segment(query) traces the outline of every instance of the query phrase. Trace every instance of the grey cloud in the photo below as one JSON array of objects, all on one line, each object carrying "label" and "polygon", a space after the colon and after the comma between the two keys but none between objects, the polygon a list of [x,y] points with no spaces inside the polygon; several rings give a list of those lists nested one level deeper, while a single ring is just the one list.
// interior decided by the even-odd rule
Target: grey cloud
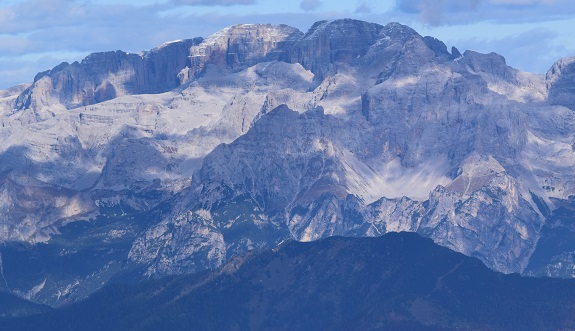
[{"label": "grey cloud", "polygon": [[257,2],[254,0],[173,0],[174,3],[178,5],[189,5],[194,6],[198,5],[209,6],[220,6],[243,5],[249,5]]},{"label": "grey cloud", "polygon": [[397,0],[397,7],[401,10],[408,13],[416,14],[426,10],[435,10],[435,9],[447,12],[462,11],[466,11],[472,9],[476,9],[478,5],[482,0]]},{"label": "grey cloud", "polygon": [[575,13],[575,2],[568,0],[397,0],[395,12],[416,16],[419,21],[434,26],[454,24],[467,24],[487,20],[499,23],[515,23],[541,21],[568,18]]},{"label": "grey cloud", "polygon": [[354,13],[359,14],[368,14],[372,13],[373,9],[364,1],[360,1],[362,2],[359,2],[354,12]]},{"label": "grey cloud", "polygon": [[44,1],[34,0],[9,8],[13,12],[11,21],[0,22],[0,31],[6,32],[0,35],[0,40],[9,39],[9,43],[4,42],[0,43],[0,54],[5,56],[60,51],[81,51],[125,49],[132,49],[143,44],[146,49],[164,41],[189,36],[190,30],[189,19],[182,17],[166,17],[159,14],[167,6],[157,5],[139,7],[122,5],[93,5],[85,6],[74,1],[58,0],[47,0],[52,4],[60,7],[44,11],[43,8],[34,9],[34,5]]},{"label": "grey cloud", "polygon": [[302,0],[300,4],[300,8],[306,11],[309,11],[314,10],[321,6],[322,4],[323,3],[319,0]]},{"label": "grey cloud", "polygon": [[73,2],[62,0],[48,0],[44,1],[38,0],[28,0],[9,7],[0,8],[0,15],[3,19],[0,22],[0,30],[4,33],[23,33],[49,27],[69,24],[75,22],[79,23],[82,19],[81,9],[82,5]]},{"label": "grey cloud", "polygon": [[0,35],[0,54],[5,56],[14,55],[20,55],[28,52],[33,49],[32,45],[28,39],[11,35]]},{"label": "grey cloud", "polygon": [[427,24],[437,26],[450,21],[464,13],[471,15],[476,11],[481,0],[397,0],[397,6],[400,11],[410,14],[418,15],[419,20]]}]

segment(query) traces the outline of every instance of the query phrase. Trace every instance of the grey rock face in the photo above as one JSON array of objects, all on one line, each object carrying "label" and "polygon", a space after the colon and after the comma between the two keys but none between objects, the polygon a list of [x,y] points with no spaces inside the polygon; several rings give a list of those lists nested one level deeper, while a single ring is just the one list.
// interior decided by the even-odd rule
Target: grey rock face
[{"label": "grey rock face", "polygon": [[546,74],[546,84],[548,92],[548,100],[553,105],[561,105],[569,108],[575,111],[575,57],[568,57],[560,60],[553,65]]},{"label": "grey rock face", "polygon": [[[309,192],[313,183],[335,171],[335,162],[324,157],[322,142],[314,140],[331,137],[335,126],[328,124],[331,118],[325,116],[321,109],[301,115],[285,106],[280,106],[260,119],[252,130],[231,145],[219,145],[204,161],[204,165],[195,175],[193,181],[198,187],[198,199],[203,206],[212,206],[217,198],[210,195],[210,183],[216,182],[227,187],[233,192],[247,192],[263,210],[280,210],[292,202],[293,197],[298,196],[306,200],[306,194],[311,195],[308,199],[312,201],[323,192],[315,190]],[[229,159],[225,164],[221,163],[221,159]],[[331,191],[331,187],[325,186],[324,190]],[[239,167],[229,167],[233,164],[242,165]],[[256,150],[261,148],[260,152],[252,155]],[[294,162],[299,166],[292,166],[290,162]],[[261,144],[265,141],[275,143]],[[253,169],[246,173],[247,168]]]},{"label": "grey rock face", "polygon": [[[446,152],[454,165],[462,161],[464,157],[473,151],[490,155],[496,154],[517,156],[526,142],[525,115],[510,105],[498,103],[490,97],[484,82],[464,72],[460,75],[442,70],[410,76],[392,74],[386,81],[369,89],[363,96],[363,113],[369,121],[381,128],[378,138],[382,144],[388,143],[385,153],[387,160],[400,155],[405,165],[412,166]],[[499,118],[497,122],[492,121],[493,116]],[[453,140],[454,135],[459,138]]]},{"label": "grey rock face", "polygon": [[[284,107],[279,107],[261,118],[248,133],[229,145],[217,147],[204,161],[203,167],[197,172],[192,183],[193,191],[182,201],[197,202],[199,206],[188,206],[193,210],[198,207],[210,209],[214,206],[229,204],[237,195],[248,196],[261,212],[270,215],[286,215],[284,220],[292,236],[299,240],[308,241],[334,235],[350,235],[357,236],[376,235],[391,231],[416,231],[432,238],[443,245],[480,258],[493,268],[508,272],[519,271],[523,269],[535,244],[543,220],[519,192],[518,184],[494,158],[468,154],[478,149],[472,148],[466,152],[466,161],[461,163],[461,173],[445,188],[440,186],[431,192],[425,202],[405,198],[381,199],[369,206],[353,194],[356,167],[361,167],[361,161],[352,158],[346,148],[347,142],[341,140],[346,130],[355,130],[351,122],[344,123],[336,118],[325,115],[322,109],[300,115]],[[375,130],[362,133],[373,138]],[[396,127],[398,134],[407,128]],[[405,153],[405,161],[411,157]]]},{"label": "grey rock face", "polygon": [[275,26],[268,24],[243,24],[226,28],[207,38],[201,43],[192,47],[190,51],[190,66],[179,75],[182,82],[192,79],[202,73],[207,64],[211,64],[234,71],[238,71],[261,62],[278,61],[287,61],[289,57],[289,52],[292,46],[304,34],[297,29],[284,25]]},{"label": "grey rock face", "polygon": [[87,216],[97,208],[86,194],[52,185],[48,185],[32,178],[17,175],[10,172],[0,173],[0,231],[2,235],[2,241],[28,242],[33,243],[44,242],[59,232],[56,226],[51,220],[57,219],[63,222]]},{"label": "grey rock face", "polygon": [[453,55],[448,52],[445,44],[439,40],[433,37],[427,36],[423,38],[423,39],[426,45],[432,50],[433,50],[437,57],[451,58],[452,59],[459,57],[462,54],[456,54],[459,52],[453,52]]},{"label": "grey rock face", "polygon": [[81,63],[75,62],[71,64],[63,63],[51,70],[38,74],[34,80],[34,84],[21,94],[16,101],[16,109],[37,108],[59,104],[63,104],[68,109],[101,102],[128,94],[156,93],[165,92],[179,86],[178,74],[189,62],[188,55],[190,47],[201,42],[202,38],[198,38],[169,43],[142,54],[128,54],[122,51],[95,53],[88,56]]},{"label": "grey rock face", "polygon": [[378,24],[370,23],[349,19],[326,21],[316,22],[301,39],[293,47],[291,54],[291,61],[302,64],[304,67],[321,76],[329,69],[329,65],[335,62],[339,62],[350,63],[366,53],[370,46],[374,44],[377,39],[378,33],[383,27]]},{"label": "grey rock face", "polygon": [[486,73],[500,78],[504,80],[509,80],[513,78],[516,70],[506,65],[505,57],[495,53],[483,54],[468,50],[464,52],[462,59],[459,62],[464,65],[468,66],[472,71]]},{"label": "grey rock face", "polygon": [[181,216],[171,222],[161,222],[146,232],[145,236],[138,238],[134,243],[128,257],[132,262],[144,264],[152,262],[146,271],[146,275],[163,276],[178,273],[184,273],[192,271],[199,271],[216,268],[225,262],[226,250],[222,234],[215,231],[214,220],[208,211],[196,211]]}]

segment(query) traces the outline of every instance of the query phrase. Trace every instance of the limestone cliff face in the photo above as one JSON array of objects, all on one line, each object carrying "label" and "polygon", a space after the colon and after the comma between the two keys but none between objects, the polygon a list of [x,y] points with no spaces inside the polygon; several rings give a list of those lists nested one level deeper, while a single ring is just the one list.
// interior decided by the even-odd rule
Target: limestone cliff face
[{"label": "limestone cliff face", "polygon": [[551,104],[556,105],[561,105],[569,108],[575,111],[575,57],[569,57],[560,60],[553,65],[546,74],[546,84],[548,92],[548,99]]},{"label": "limestone cliff face", "polygon": [[505,57],[495,53],[483,54],[473,51],[464,51],[463,57],[459,60],[460,64],[467,66],[472,72],[479,72],[493,75],[505,80],[510,80],[514,78],[516,70],[506,65]]},{"label": "limestone cliff face", "polygon": [[63,104],[67,109],[98,103],[128,94],[157,93],[165,92],[179,86],[178,74],[188,63],[188,53],[191,46],[201,42],[201,38],[192,39],[168,43],[143,54],[131,54],[120,51],[93,53],[80,62],[68,63],[63,63],[50,70],[41,73],[36,76],[33,84],[18,97],[15,105],[17,109],[40,108],[57,104]]},{"label": "limestone cliff face", "polygon": [[261,62],[267,62],[275,60],[282,61],[288,61],[291,47],[296,41],[300,39],[303,33],[297,29],[286,25],[254,24],[241,24],[223,29],[207,38],[201,43],[190,48],[190,66],[180,73],[180,79],[182,83],[199,75],[205,69],[206,65],[211,64],[234,71],[238,71]]},{"label": "limestone cliff face", "polygon": [[295,44],[291,53],[291,61],[301,63],[305,68],[321,75],[327,71],[330,64],[337,62],[351,63],[361,56],[365,55],[370,46],[376,42],[379,31],[384,27],[378,24],[349,19],[329,21],[322,21],[316,22],[300,40]]}]

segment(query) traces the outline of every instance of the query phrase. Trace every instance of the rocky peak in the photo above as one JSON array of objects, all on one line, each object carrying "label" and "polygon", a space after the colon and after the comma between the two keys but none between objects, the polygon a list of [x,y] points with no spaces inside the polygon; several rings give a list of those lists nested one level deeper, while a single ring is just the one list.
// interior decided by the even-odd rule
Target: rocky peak
[{"label": "rocky peak", "polygon": [[567,57],[556,62],[549,70],[546,75],[546,85],[548,93],[548,100],[553,105],[561,105],[569,108],[575,111],[575,57]]},{"label": "rocky peak", "polygon": [[451,53],[454,59],[461,57],[462,55],[458,49],[454,46],[452,46]]},{"label": "rocky peak", "polygon": [[[113,51],[93,53],[89,55],[81,61],[81,65],[88,75],[103,75],[114,72],[118,72],[124,61],[130,62],[134,62],[141,57],[136,54],[129,54],[119,50]],[[57,74],[56,67],[56,68],[51,71],[52,74]],[[61,68],[65,69],[66,67]]]},{"label": "rocky peak", "polygon": [[514,80],[516,70],[508,66],[504,57],[498,54],[493,52],[485,54],[469,50],[465,50],[463,56],[458,62],[468,67],[472,71],[478,73],[479,72],[495,76],[507,81]]},{"label": "rocky peak", "polygon": [[315,23],[295,46],[292,52],[291,61],[300,63],[305,68],[320,74],[326,72],[330,64],[337,62],[341,62],[350,63],[359,57],[365,55],[371,45],[375,43],[378,38],[378,33],[383,28],[380,24],[371,23],[350,19],[342,19],[330,21],[320,21]]},{"label": "rocky peak", "polygon": [[[302,40],[307,40],[320,39],[326,36],[337,39],[338,38],[346,38],[353,37],[368,38],[371,34],[372,38],[375,35],[381,30],[382,26],[375,23],[371,23],[353,19],[339,19],[335,20],[324,20],[314,23],[311,28],[307,31]],[[371,42],[376,39],[374,37]]]},{"label": "rocky peak", "polygon": [[428,36],[427,36],[423,38],[423,40],[427,46],[429,48],[434,52],[437,57],[447,59],[451,59],[456,58],[461,55],[460,54],[458,55],[449,53],[445,44],[441,41],[436,38]]},{"label": "rocky peak", "polygon": [[408,26],[395,22],[390,22],[381,29],[379,33],[380,38],[390,37],[390,39],[406,41],[407,40],[414,37],[420,37],[420,35],[413,29]]},{"label": "rocky peak", "polygon": [[236,71],[243,69],[261,62],[277,60],[282,61],[288,61],[290,47],[303,36],[302,32],[295,28],[285,25],[257,24],[242,24],[225,28],[206,38],[203,42],[190,48],[190,66],[179,75],[182,82],[189,80],[201,73],[207,64],[213,64]]},{"label": "rocky peak", "polygon": [[389,23],[381,29],[378,34],[376,42],[371,46],[362,60],[362,67],[366,68],[365,75],[368,75],[375,79],[376,85],[394,76],[398,76],[413,75],[422,68],[427,67],[433,62],[435,63],[442,62],[451,58],[451,54],[447,50],[445,45],[440,41],[431,37],[423,37],[414,30],[407,26],[397,23]]}]

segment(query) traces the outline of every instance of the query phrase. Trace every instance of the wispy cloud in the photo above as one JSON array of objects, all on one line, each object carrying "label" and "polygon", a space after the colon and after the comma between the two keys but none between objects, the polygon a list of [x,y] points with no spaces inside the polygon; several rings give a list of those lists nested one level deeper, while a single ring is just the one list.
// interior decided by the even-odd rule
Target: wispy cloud
[{"label": "wispy cloud", "polygon": [[195,6],[199,5],[206,6],[221,6],[244,5],[251,5],[257,2],[254,0],[173,0],[174,3],[178,5],[188,5]]},{"label": "wispy cloud", "polygon": [[354,12],[354,13],[359,14],[369,14],[373,12],[373,8],[368,5],[365,1],[360,1],[362,2],[358,2],[357,6]]},{"label": "wispy cloud", "polygon": [[137,6],[118,4],[101,5],[71,0],[28,0],[10,7],[0,8],[0,16],[5,15],[8,19],[0,20],[0,37],[13,39],[11,44],[18,45],[11,50],[3,50],[2,54],[14,54],[63,50],[87,50],[115,48],[121,45],[130,49],[135,42],[139,43],[143,40],[158,41],[154,37],[158,31],[168,31],[173,34],[180,35],[188,29],[183,19],[176,20],[158,15],[167,5],[159,5]]},{"label": "wispy cloud", "polygon": [[86,14],[86,5],[80,2],[61,0],[30,0],[21,2],[14,5],[0,8],[0,30],[3,33],[19,34],[55,26],[60,26],[81,23]]},{"label": "wispy cloud", "polygon": [[300,2],[300,7],[302,10],[309,11],[314,10],[318,8],[322,5],[322,1],[318,0],[304,0]]},{"label": "wispy cloud", "polygon": [[569,17],[575,13],[575,2],[570,0],[397,0],[397,11],[406,14],[416,16],[419,21],[434,26],[454,24],[467,24],[487,20],[502,23],[514,23],[539,21],[559,19]]}]

